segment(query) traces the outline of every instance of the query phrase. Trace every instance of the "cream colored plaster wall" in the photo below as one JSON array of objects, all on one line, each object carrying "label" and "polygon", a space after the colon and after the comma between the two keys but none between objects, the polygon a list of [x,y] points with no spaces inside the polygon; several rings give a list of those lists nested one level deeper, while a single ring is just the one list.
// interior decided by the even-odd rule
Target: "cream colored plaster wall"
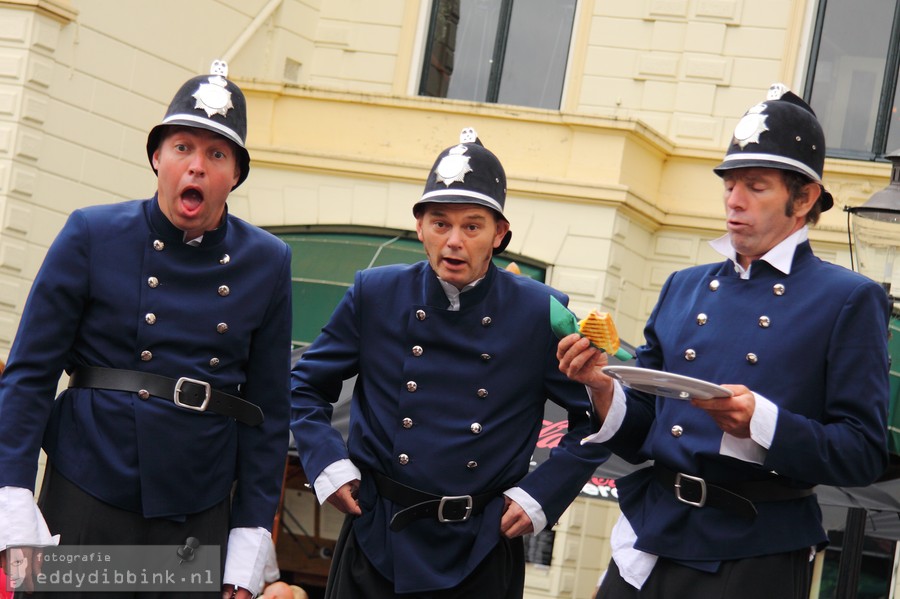
[{"label": "cream colored plaster wall", "polygon": [[[396,96],[398,74],[412,74],[409,62],[416,52],[400,46],[422,38],[424,2],[397,0],[373,3],[356,0],[249,0],[137,1],[73,0],[71,21],[15,8],[4,13],[53,25],[40,27],[43,40],[30,49],[26,40],[6,40],[33,63],[45,65],[28,85],[40,92],[46,117],[19,119],[21,131],[39,124],[40,135],[24,135],[19,161],[34,169],[26,202],[8,216],[6,271],[0,269],[0,351],[8,345],[30,281],[66,215],[78,206],[150,195],[156,183],[144,155],[145,132],[160,119],[173,90],[188,77],[206,70],[212,58],[231,54],[232,75],[253,95],[270,95],[271,103],[252,100],[249,145],[254,157],[253,176],[232,196],[232,211],[258,224],[307,220],[312,209],[308,203],[279,201],[285,190],[316,190],[316,217],[403,227],[407,211],[395,187],[417,188],[431,160],[462,126],[473,125],[484,131],[485,143],[503,157],[510,175],[510,211],[516,218],[512,250],[552,264],[551,282],[570,294],[579,310],[598,305],[615,312],[632,340],[637,338],[659,282],[651,273],[689,264],[692,258],[663,256],[658,264],[647,264],[656,236],[668,236],[667,228],[704,238],[721,229],[720,187],[709,171],[721,155],[719,138],[707,150],[673,131],[678,117],[694,113],[722,119],[717,136],[727,136],[741,111],[758,98],[760,84],[744,69],[738,79],[710,83],[685,66],[704,57],[759,55],[746,40],[777,40],[779,29],[795,31],[799,11],[795,2],[583,2],[573,51],[572,65],[584,64],[579,114]],[[886,168],[850,164],[825,178],[841,202],[859,203],[886,181]],[[625,79],[642,90],[639,98],[617,97],[608,110],[595,110],[597,93],[615,91],[616,85],[591,86],[594,76]],[[837,246],[843,243],[844,220],[838,210],[826,215],[813,239]],[[326,188],[304,181],[306,171],[333,173],[337,181]],[[679,64],[674,80],[664,73],[670,59]],[[760,60],[778,62],[776,50],[767,49]],[[259,164],[281,174],[268,181]],[[614,59],[608,52],[625,53],[637,61]],[[653,118],[658,112],[672,122],[662,127]],[[701,123],[690,123],[691,136],[705,129]],[[362,187],[353,180],[373,178]],[[605,59],[590,62],[598,51]]]},{"label": "cream colored plaster wall", "polygon": [[556,529],[550,568],[527,563],[524,599],[562,598],[587,599],[593,596],[600,574],[605,570],[610,558],[609,532],[620,514],[617,502],[596,499],[579,496],[562,515]]},{"label": "cream colored plaster wall", "polygon": [[793,9],[806,2],[785,0],[721,0],[714,2],[695,0],[612,0],[594,4],[589,36],[575,51],[584,53],[584,70],[577,106],[579,112],[609,116],[639,118],[677,143],[708,148],[725,147],[737,118],[751,105],[762,98],[760,92],[777,80],[796,86],[786,74],[794,71],[785,67],[786,48],[790,41],[787,34],[796,30],[796,22],[804,13]]},{"label": "cream colored plaster wall", "polygon": [[[212,60],[228,53],[270,0],[161,0],[151,3],[134,0],[21,0],[0,3],[0,143],[6,142],[5,152],[0,149],[0,176],[5,182],[0,192],[4,218],[0,230],[0,356],[8,352],[29,288],[49,245],[73,209],[83,206],[151,195],[155,189],[155,177],[149,167],[145,149],[147,131],[161,119],[175,90],[189,77],[207,71]],[[277,1],[286,18],[294,18],[308,4],[295,0]],[[281,13],[276,11],[260,35],[282,41],[275,23]],[[263,60],[259,62],[260,70],[244,74],[250,78],[276,76]],[[234,198],[243,197],[240,188]]]},{"label": "cream colored plaster wall", "polygon": [[393,88],[397,57],[400,52],[401,26],[407,3],[402,0],[385,0],[374,2],[363,0],[328,0],[322,2],[310,83],[327,87],[360,91],[390,92]]},{"label": "cream colored plaster wall", "polygon": [[59,43],[59,30],[68,15],[49,12],[34,6],[21,9],[0,9],[0,145],[0,208],[2,215],[0,226],[0,352],[5,354],[15,333],[21,308],[40,263],[48,238],[55,234],[61,215],[41,194],[43,179],[40,165],[48,138],[47,130],[52,121],[52,98],[49,92],[53,79],[53,55]]}]

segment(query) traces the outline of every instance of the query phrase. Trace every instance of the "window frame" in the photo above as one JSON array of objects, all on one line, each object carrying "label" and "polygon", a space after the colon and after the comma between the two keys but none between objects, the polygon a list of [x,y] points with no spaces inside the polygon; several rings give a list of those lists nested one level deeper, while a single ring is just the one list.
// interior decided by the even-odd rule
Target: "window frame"
[{"label": "window frame", "polygon": [[[314,288],[331,288],[336,291],[325,294],[339,298],[333,304],[306,306],[301,310],[297,304],[301,294],[294,293],[292,308],[294,319],[291,336],[293,347],[307,346],[326,323],[340,298],[352,283],[354,271],[381,264],[413,264],[427,259],[416,232],[411,230],[358,225],[284,225],[264,228],[293,247],[296,237],[306,238],[319,237],[326,243],[335,243],[335,248],[344,244],[332,238],[343,237],[347,245],[355,245],[358,239],[360,246],[371,246],[373,250],[370,264],[361,263],[349,271],[349,277],[334,276],[327,279],[311,278],[300,270],[300,253],[293,251],[292,256],[292,291],[297,285],[310,284]],[[509,262],[517,262],[523,275],[544,283],[549,278],[551,265],[507,250],[492,259],[498,268],[505,268]],[[398,242],[402,251],[412,250],[415,256],[411,261],[393,262],[375,261],[382,255],[380,250]],[[373,241],[382,240],[381,245],[374,245]],[[308,301],[312,295],[305,295]]]},{"label": "window frame", "polygon": [[[895,0],[893,20],[888,42],[888,52],[885,58],[885,63],[875,120],[875,124],[869,151],[844,150],[827,146],[826,157],[833,158],[873,161],[886,161],[885,154],[900,148],[887,148],[891,112],[900,73],[900,0]],[[828,0],[819,0],[816,10],[813,26],[809,57],[804,84],[804,99],[811,103],[815,80]]]},{"label": "window frame", "polygon": [[[500,95],[513,17],[514,4],[515,0],[500,0],[497,27],[491,57],[491,67],[484,98],[464,99],[470,101],[496,104],[500,102]],[[418,73],[418,81],[415,87],[415,94],[422,97],[435,97],[450,100],[460,99],[428,94],[429,74],[431,70],[431,59],[435,43],[435,33],[441,0],[430,0],[425,31],[424,46],[419,60]],[[560,82],[558,106],[553,107],[539,106],[527,104],[521,105],[531,108],[549,110],[562,110],[565,100],[569,71],[571,66],[573,45],[575,41],[581,0],[573,0],[573,11],[564,64],[565,74]]]}]

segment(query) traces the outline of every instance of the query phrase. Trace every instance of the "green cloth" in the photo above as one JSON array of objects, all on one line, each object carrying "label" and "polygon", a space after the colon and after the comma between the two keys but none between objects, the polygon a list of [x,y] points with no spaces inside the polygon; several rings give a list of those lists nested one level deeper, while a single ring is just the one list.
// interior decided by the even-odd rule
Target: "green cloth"
[{"label": "green cloth", "polygon": [[888,423],[889,435],[889,446],[891,453],[900,454],[900,317],[894,316],[890,320],[888,347],[891,360],[890,369],[890,411]]}]

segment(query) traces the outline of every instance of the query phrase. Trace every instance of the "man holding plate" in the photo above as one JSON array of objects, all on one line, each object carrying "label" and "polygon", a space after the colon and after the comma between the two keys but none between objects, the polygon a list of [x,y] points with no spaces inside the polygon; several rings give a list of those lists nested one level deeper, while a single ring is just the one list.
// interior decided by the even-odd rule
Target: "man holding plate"
[{"label": "man holding plate", "polygon": [[598,599],[679,597],[797,599],[808,597],[812,556],[828,542],[813,489],[814,485],[865,486],[879,477],[887,465],[888,354],[886,340],[889,306],[885,290],[868,278],[815,257],[808,242],[808,229],[834,201],[821,182],[825,155],[824,133],[811,107],[780,84],[771,86],[768,98],[750,109],[738,123],[724,161],[713,170],[723,179],[727,234],[710,243],[726,260],[677,272],[668,277],[644,331],[646,343],[636,351],[639,372],[606,367],[608,358],[576,334],[562,338],[557,349],[561,372],[587,385],[604,426],[584,442],[600,443],[632,462],[652,460],[654,464],[617,481],[622,515],[612,534],[613,558],[597,595]]}]

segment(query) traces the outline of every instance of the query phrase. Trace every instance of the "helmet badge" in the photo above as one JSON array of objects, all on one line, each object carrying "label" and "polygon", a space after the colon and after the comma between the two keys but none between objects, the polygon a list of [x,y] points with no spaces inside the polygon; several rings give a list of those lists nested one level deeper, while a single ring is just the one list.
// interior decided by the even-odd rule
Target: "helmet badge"
[{"label": "helmet badge", "polygon": [[234,107],[231,98],[231,92],[226,88],[227,84],[226,78],[228,70],[227,63],[217,60],[212,63],[210,72],[212,76],[208,78],[208,83],[201,83],[196,92],[192,95],[196,100],[194,108],[203,109],[206,113],[208,118],[216,114],[227,116],[227,111]]},{"label": "helmet badge", "polygon": [[760,103],[750,109],[741,119],[735,128],[734,133],[734,143],[738,143],[741,149],[745,148],[749,143],[760,143],[760,135],[769,130],[766,124],[767,115],[762,113],[767,107],[765,103]]},{"label": "helmet badge", "polygon": [[438,182],[443,182],[447,188],[454,182],[462,183],[466,174],[473,171],[469,163],[471,157],[464,155],[468,148],[465,145],[461,144],[450,149],[448,155],[442,158],[435,170],[436,177]]}]

